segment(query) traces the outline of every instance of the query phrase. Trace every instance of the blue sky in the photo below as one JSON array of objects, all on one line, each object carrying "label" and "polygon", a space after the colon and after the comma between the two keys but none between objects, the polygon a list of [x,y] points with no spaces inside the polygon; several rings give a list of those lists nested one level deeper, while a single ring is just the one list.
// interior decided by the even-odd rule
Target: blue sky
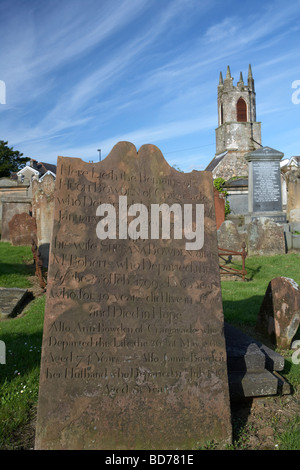
[{"label": "blue sky", "polygon": [[138,147],[151,142],[159,147],[170,165],[176,165],[185,171],[204,169],[215,154],[215,129],[217,125],[217,88],[220,70],[224,75],[229,64],[235,85],[242,70],[246,82],[249,62],[251,63],[255,84],[257,103],[257,120],[262,122],[262,144],[283,152],[287,158],[294,155],[300,155],[300,104],[293,103],[293,82],[300,80],[300,0],[287,1],[183,0],[0,0],[0,78],[6,85],[6,104],[0,104],[0,138],[27,156],[44,162],[55,163],[58,155],[82,158],[86,161],[98,161],[100,147],[102,160],[117,142],[127,139]]}]

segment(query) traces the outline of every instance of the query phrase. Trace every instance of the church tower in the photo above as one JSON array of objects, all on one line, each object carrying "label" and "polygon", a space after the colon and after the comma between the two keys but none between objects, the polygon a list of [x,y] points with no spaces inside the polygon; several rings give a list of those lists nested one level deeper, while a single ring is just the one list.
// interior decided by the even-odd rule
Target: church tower
[{"label": "church tower", "polygon": [[227,180],[234,176],[247,176],[248,172],[248,165],[244,157],[246,153],[253,151],[261,147],[261,123],[256,121],[256,97],[251,66],[249,64],[247,85],[244,82],[242,71],[236,86],[233,85],[233,78],[231,74],[229,65],[224,81],[221,71],[218,88],[218,127],[216,130],[216,154],[214,158],[207,168],[213,171],[213,177],[215,178],[220,176]]}]

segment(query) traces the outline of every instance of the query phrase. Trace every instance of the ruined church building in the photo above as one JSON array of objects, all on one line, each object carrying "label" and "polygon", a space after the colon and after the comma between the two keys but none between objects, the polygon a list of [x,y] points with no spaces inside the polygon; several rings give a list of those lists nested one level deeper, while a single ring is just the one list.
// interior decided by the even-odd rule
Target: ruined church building
[{"label": "ruined church building", "polygon": [[244,157],[246,153],[253,151],[261,147],[261,123],[256,121],[256,97],[251,65],[249,65],[247,85],[244,82],[242,72],[236,86],[233,85],[233,78],[231,74],[229,65],[224,81],[221,71],[218,88],[218,127],[216,130],[216,155],[205,169],[213,172],[213,178],[223,177],[226,181],[234,177],[248,177],[248,164]]}]

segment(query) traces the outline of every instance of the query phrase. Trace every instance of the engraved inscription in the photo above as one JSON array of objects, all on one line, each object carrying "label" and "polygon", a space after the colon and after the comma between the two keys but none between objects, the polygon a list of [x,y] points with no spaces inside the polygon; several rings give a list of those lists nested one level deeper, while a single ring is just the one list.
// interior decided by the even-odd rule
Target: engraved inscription
[{"label": "engraved inscription", "polygon": [[280,171],[278,161],[255,161],[252,163],[253,167],[253,201],[254,211],[265,210],[281,210],[281,202]]},{"label": "engraved inscription", "polygon": [[[186,446],[201,439],[197,414],[210,424],[205,439],[218,428],[224,433],[223,421],[229,419],[226,358],[214,212],[212,180],[201,173],[182,174],[171,168],[156,149],[150,157],[137,156],[130,143],[129,156],[118,157],[118,148],[128,147],[123,142],[105,161],[94,165],[61,157],[58,167],[55,211],[48,280],[41,373],[40,403],[47,403],[48,410],[45,414],[39,404],[37,448],[47,447],[45,436],[56,441],[53,445],[71,448],[75,440],[70,429],[82,421],[86,424],[80,432],[80,447],[104,448],[112,445],[126,448],[124,442],[132,436],[139,442],[153,441],[153,446]],[[167,435],[174,427],[176,436],[172,445]],[[95,426],[98,430],[93,442],[87,437]],[[181,429],[180,409],[184,409],[185,428]],[[56,429],[57,439],[51,433],[52,422]],[[180,444],[187,436],[190,443]],[[167,219],[161,210],[163,206],[166,210]],[[99,431],[98,420],[103,425]],[[54,397],[50,404],[48,396]]]}]

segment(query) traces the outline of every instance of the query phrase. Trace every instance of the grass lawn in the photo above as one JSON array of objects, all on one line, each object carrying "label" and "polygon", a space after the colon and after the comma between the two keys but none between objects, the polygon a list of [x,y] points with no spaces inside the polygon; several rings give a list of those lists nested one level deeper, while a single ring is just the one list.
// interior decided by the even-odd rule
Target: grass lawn
[{"label": "grass lawn", "polygon": [[[34,416],[38,395],[39,373],[44,311],[45,295],[33,300],[19,317],[9,319],[0,322],[0,339],[6,344],[6,365],[0,365],[0,449],[21,449],[27,447],[26,440],[32,440],[29,430],[27,434],[26,429]],[[14,247],[8,243],[0,242],[0,287],[32,288],[32,284],[30,280],[35,272],[31,247]]]},{"label": "grass lawn", "polygon": [[[0,366],[0,449],[27,449],[33,447],[34,423],[38,394],[40,358],[45,300],[45,294],[34,299],[20,316],[0,322],[0,339],[6,343],[6,364]],[[237,325],[254,327],[258,310],[269,281],[276,276],[284,276],[292,278],[300,285],[300,254],[289,254],[288,255],[268,257],[253,257],[246,260],[246,268],[248,272],[248,281],[222,281],[222,291],[225,321]],[[0,247],[0,287],[10,287],[31,288],[30,278],[33,274],[32,256],[30,247],[13,247],[9,244],[1,242]],[[278,448],[300,450],[299,412],[297,416],[292,416],[285,425],[284,432],[278,430],[278,423],[274,420],[273,424]],[[286,360],[286,368],[283,374],[292,385],[295,391],[300,389],[300,366],[292,363],[290,350],[282,352]],[[234,444],[235,449],[241,448],[241,432]]]},{"label": "grass lawn", "polygon": [[33,275],[34,272],[33,265],[28,264],[33,258],[31,248],[26,246],[14,247],[10,243],[0,242],[0,287],[12,287],[25,288],[30,287],[30,283],[28,280],[28,276]]},{"label": "grass lawn", "polygon": [[[255,256],[246,258],[247,279],[245,282],[239,281],[222,281],[222,290],[223,304],[225,320],[230,323],[237,325],[245,325],[254,326],[256,321],[257,315],[269,282],[274,278],[280,276],[292,278],[300,285],[300,254],[291,253],[286,255],[279,255],[268,257],[261,257]],[[241,264],[236,266],[241,269]]]}]

